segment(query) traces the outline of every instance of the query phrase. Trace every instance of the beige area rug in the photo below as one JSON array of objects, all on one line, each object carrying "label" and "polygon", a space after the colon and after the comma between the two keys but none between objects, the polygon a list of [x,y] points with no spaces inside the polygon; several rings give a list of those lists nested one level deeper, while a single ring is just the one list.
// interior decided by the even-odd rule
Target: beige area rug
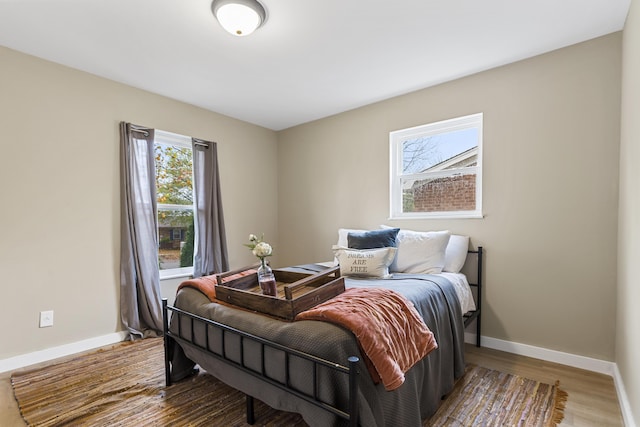
[{"label": "beige area rug", "polygon": [[[80,356],[58,364],[33,370],[14,373],[11,378],[15,396],[24,420],[31,426],[88,425],[93,426],[246,426],[244,395],[225,385],[206,373],[202,373],[168,387],[164,387],[164,359],[161,339],[146,339],[135,343],[127,342]],[[436,415],[424,423],[425,426],[516,426],[552,426],[561,420],[566,395],[558,387],[475,366],[469,366],[464,377],[459,380],[454,390],[444,401]],[[306,426],[300,415],[273,410],[256,399],[255,404],[256,424],[268,426]]]},{"label": "beige area rug", "polygon": [[555,426],[563,420],[566,401],[568,396],[566,392],[558,388],[558,383],[551,385],[525,378],[481,367],[470,365],[463,377],[458,380],[453,391],[447,397],[434,416],[423,425],[428,427],[441,426],[454,427],[461,426],[538,426],[542,427]]}]

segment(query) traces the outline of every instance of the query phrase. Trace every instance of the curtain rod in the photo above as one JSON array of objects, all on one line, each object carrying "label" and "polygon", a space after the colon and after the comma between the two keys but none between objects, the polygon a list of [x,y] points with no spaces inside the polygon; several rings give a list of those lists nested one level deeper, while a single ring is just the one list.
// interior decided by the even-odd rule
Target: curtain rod
[{"label": "curtain rod", "polygon": [[210,142],[195,138],[192,138],[194,145],[199,146],[205,147],[207,149],[209,148]]},{"label": "curtain rod", "polygon": [[131,124],[130,126],[132,131],[134,131],[142,133],[146,136],[149,136],[149,128],[147,128],[136,125]]},{"label": "curtain rod", "polygon": [[[149,131],[152,129],[132,124],[130,124],[131,130],[137,132],[143,133],[145,136],[149,136]],[[195,138],[192,138],[194,145],[203,147],[207,149],[208,149],[211,143],[211,142]]]}]

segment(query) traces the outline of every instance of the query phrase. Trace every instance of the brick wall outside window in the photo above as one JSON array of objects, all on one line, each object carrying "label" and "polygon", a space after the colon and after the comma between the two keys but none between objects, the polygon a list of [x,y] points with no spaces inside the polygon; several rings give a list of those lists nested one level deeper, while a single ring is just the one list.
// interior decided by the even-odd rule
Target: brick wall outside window
[{"label": "brick wall outside window", "polygon": [[475,210],[476,206],[476,176],[472,174],[465,175],[433,179],[416,182],[413,186],[413,196],[414,212],[457,211]]}]

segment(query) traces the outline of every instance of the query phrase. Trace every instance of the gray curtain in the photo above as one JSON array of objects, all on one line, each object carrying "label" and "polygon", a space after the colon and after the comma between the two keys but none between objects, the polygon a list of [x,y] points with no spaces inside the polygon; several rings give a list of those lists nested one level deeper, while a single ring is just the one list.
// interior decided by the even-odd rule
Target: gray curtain
[{"label": "gray curtain", "polygon": [[195,212],[194,226],[195,225],[194,270],[193,277],[199,277],[205,275],[227,271],[229,266],[221,196],[216,143],[193,139],[193,161]]},{"label": "gray curtain", "polygon": [[133,338],[153,336],[158,336],[162,328],[162,311],[158,259],[157,215],[154,157],[154,131],[136,126],[122,121],[120,125],[121,205],[121,272],[120,295],[121,319]]}]

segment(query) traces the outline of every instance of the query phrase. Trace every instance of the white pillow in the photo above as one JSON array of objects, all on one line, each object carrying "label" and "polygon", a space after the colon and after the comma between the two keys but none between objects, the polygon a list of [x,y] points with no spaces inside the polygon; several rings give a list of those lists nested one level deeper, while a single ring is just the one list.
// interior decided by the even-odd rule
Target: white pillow
[{"label": "white pillow", "polygon": [[340,266],[340,274],[344,276],[368,277],[379,278],[386,278],[390,276],[389,271],[389,266],[395,258],[397,249],[392,247],[361,250],[335,246],[332,248]]},{"label": "white pillow", "polygon": [[446,248],[445,257],[445,263],[443,271],[448,272],[459,273],[466,261],[469,245],[469,237],[460,235],[451,235]]},{"label": "white pillow", "polygon": [[397,237],[397,244],[398,252],[395,260],[390,267],[390,272],[396,272],[422,274],[440,274],[445,264],[445,254],[450,235],[449,231],[425,232],[421,232],[401,229]]}]

